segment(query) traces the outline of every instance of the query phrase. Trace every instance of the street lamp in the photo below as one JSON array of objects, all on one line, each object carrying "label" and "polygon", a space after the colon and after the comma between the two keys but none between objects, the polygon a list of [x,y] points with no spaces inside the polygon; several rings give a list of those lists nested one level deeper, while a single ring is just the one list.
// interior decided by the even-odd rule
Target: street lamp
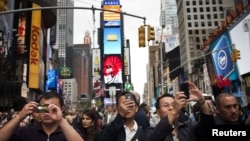
[{"label": "street lamp", "polygon": [[162,96],[164,94],[164,90],[163,83],[164,85],[163,80],[163,49],[162,42],[163,30],[165,26],[165,13],[164,9],[161,13],[161,29],[160,44],[160,60],[161,64],[160,62],[161,68],[161,92]]}]

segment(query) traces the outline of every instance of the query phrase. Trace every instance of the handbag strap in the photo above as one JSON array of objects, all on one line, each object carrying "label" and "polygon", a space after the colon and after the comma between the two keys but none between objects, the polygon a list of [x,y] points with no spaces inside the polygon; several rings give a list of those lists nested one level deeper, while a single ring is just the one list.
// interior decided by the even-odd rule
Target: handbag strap
[{"label": "handbag strap", "polygon": [[131,140],[131,141],[135,141],[136,138],[137,140],[140,130],[143,128],[140,126],[138,126],[138,128],[135,134]]}]

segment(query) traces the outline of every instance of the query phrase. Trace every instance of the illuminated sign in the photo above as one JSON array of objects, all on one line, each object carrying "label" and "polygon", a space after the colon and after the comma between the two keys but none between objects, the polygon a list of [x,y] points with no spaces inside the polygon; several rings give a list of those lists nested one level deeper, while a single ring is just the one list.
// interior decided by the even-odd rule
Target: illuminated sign
[{"label": "illuminated sign", "polygon": [[103,5],[120,5],[120,1],[118,0],[104,0],[103,3]]},{"label": "illuminated sign", "polygon": [[[40,66],[41,62],[40,49],[40,39],[41,21],[41,10],[35,10],[33,11],[32,12],[31,30],[30,37],[30,43],[29,62],[29,88],[31,88],[38,89],[41,82],[39,81],[44,81],[39,77],[41,69]],[[39,8],[40,6],[34,3],[33,4],[32,8]]]},{"label": "illuminated sign", "polygon": [[93,68],[92,66],[92,72],[93,76],[100,76],[101,65],[100,64],[101,60],[100,62],[100,49],[98,49],[94,48],[93,51],[92,55],[93,65],[92,64]]},{"label": "illuminated sign", "polygon": [[68,67],[61,67],[59,70],[60,79],[61,78],[69,78],[73,76],[72,73],[72,69]]},{"label": "illuminated sign", "polygon": [[121,54],[121,33],[120,28],[104,28],[104,54]]},{"label": "illuminated sign", "polygon": [[214,41],[212,45],[211,46],[211,52],[213,52],[212,55],[215,71],[218,77],[219,75],[222,76],[223,78],[227,78],[226,77],[230,78],[230,80],[234,80],[237,79],[237,73],[235,73],[233,64],[231,60],[231,56],[232,46],[229,37],[228,33],[224,33],[224,34]]},{"label": "illuminated sign", "polygon": [[[115,5],[111,6],[107,5],[109,6],[104,5],[103,8],[103,10],[112,10],[110,11],[105,11],[103,12],[103,16],[104,26],[120,26],[120,22],[121,18],[120,17],[120,13],[117,12],[121,12],[121,10],[120,5]],[[110,12],[112,11],[117,11],[115,12]]]},{"label": "illuminated sign", "polygon": [[104,80],[105,84],[120,83],[123,83],[122,78],[122,60],[120,56],[118,55],[107,55],[109,56],[105,56],[103,62],[103,72]]}]

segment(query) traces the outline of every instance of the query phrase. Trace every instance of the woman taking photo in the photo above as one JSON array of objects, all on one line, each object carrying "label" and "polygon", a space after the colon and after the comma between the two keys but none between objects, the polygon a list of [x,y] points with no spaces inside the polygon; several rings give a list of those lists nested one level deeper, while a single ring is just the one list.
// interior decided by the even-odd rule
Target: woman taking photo
[{"label": "woman taking photo", "polygon": [[79,130],[80,134],[83,138],[86,141],[100,141],[102,140],[101,136],[101,132],[98,127],[98,116],[97,116],[95,111],[90,109],[87,109],[83,111],[82,114],[81,118],[82,118],[81,122],[81,126]]}]

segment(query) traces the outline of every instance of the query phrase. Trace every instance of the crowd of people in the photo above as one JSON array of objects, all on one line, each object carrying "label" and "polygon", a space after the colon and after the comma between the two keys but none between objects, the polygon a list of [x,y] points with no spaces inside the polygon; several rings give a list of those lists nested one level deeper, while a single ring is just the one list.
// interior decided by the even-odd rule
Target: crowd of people
[{"label": "crowd of people", "polygon": [[[194,83],[187,81],[190,95],[188,99],[183,91],[177,92],[173,95],[169,94],[164,94],[158,97],[155,104],[156,112],[150,112],[146,104],[141,102],[140,94],[135,91],[124,91],[117,95],[115,105],[107,105],[103,111],[99,109],[91,107],[80,111],[74,108],[67,111],[63,110],[64,103],[62,97],[55,92],[52,91],[42,95],[36,100],[28,102],[25,98],[20,98],[14,103],[19,103],[17,107],[11,110],[9,114],[0,114],[1,121],[0,136],[0,141],[33,141],[38,139],[42,141],[131,141],[208,141],[211,131],[211,127],[218,125],[245,125],[250,124],[250,103],[246,108],[242,108],[238,102],[235,96],[229,93],[220,93],[214,100],[205,98],[201,92]],[[188,103],[192,101],[197,103],[193,107],[191,113],[187,112]]]}]

